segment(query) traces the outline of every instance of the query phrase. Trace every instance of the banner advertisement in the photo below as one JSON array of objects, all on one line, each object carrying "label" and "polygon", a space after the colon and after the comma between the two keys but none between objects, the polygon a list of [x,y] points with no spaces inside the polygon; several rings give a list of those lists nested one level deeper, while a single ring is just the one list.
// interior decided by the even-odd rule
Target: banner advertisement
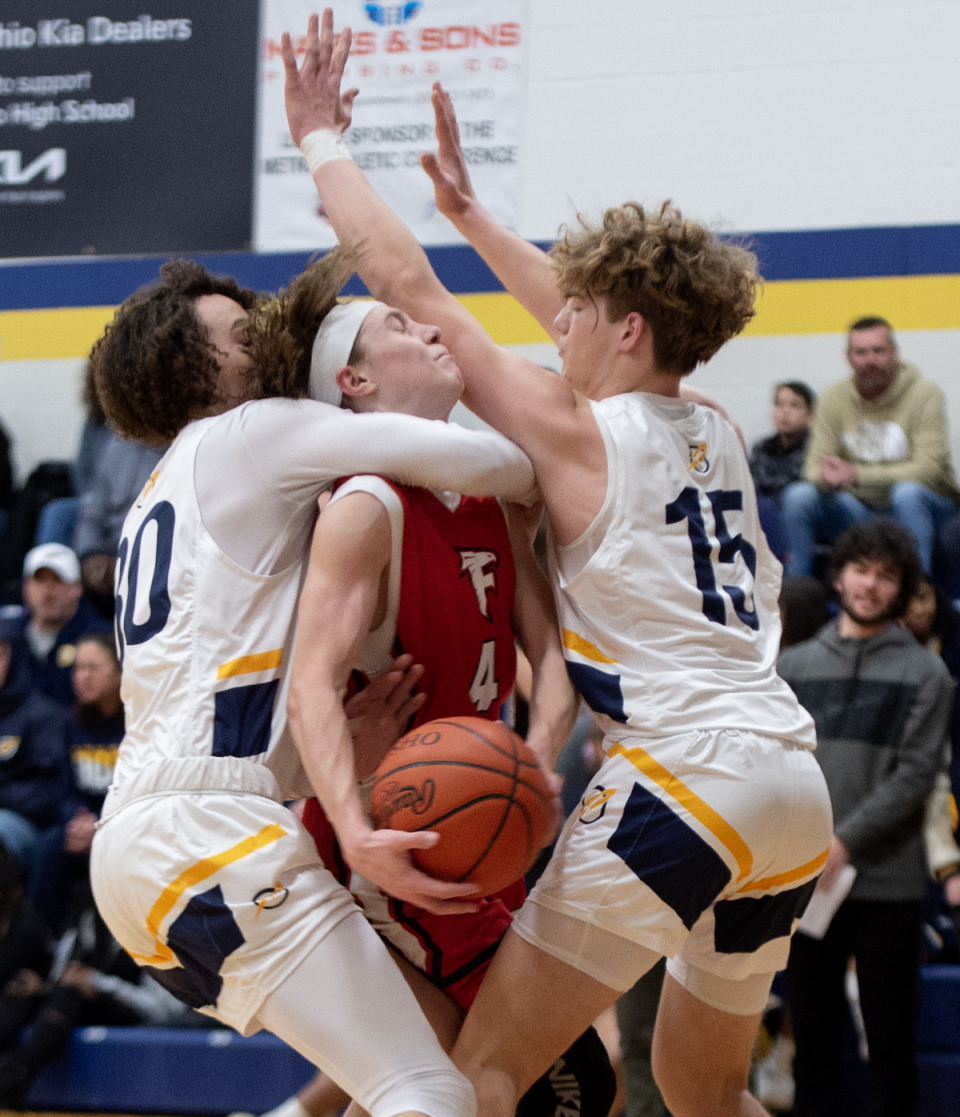
[{"label": "banner advertisement", "polygon": [[229,4],[192,0],[4,0],[0,6],[0,257],[94,254],[134,254],[242,250],[250,248],[259,0],[232,0]]},{"label": "banner advertisement", "polygon": [[[436,212],[431,183],[418,164],[421,151],[436,148],[430,94],[433,81],[440,81],[451,94],[460,122],[461,137],[475,188],[498,220],[515,229],[519,221],[524,141],[529,18],[527,0],[418,0],[389,4],[334,0],[335,29],[351,26],[353,43],[343,88],[360,87],[345,143],[376,189],[425,245],[464,243],[452,225]],[[254,239],[258,251],[293,251],[329,247],[337,243],[306,164],[288,133],[284,109],[281,34],[290,31],[300,62],[308,16],[318,8],[312,0],[263,0],[261,73]]]}]

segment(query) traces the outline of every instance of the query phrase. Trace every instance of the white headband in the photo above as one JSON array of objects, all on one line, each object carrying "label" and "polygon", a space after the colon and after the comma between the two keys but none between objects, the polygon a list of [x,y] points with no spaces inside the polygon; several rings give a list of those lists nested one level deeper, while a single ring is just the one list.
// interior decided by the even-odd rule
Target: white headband
[{"label": "white headband", "polygon": [[313,345],[309,379],[309,395],[311,399],[339,407],[342,401],[342,393],[336,382],[338,370],[348,364],[349,356],[364,321],[372,309],[386,304],[367,300],[357,300],[337,305],[326,315],[318,331]]}]

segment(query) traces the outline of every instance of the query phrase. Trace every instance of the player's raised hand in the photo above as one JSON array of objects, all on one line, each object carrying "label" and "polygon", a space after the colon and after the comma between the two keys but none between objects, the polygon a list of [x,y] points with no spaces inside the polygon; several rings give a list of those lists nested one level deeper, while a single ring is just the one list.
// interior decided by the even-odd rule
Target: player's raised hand
[{"label": "player's raised hand", "polygon": [[285,71],[285,100],[288,123],[293,141],[298,144],[306,134],[319,129],[330,129],[343,133],[351,123],[353,101],[359,91],[355,87],[342,93],[340,87],[351,44],[351,31],[347,27],[340,34],[334,35],[332,8],[323,10],[322,20],[315,14],[309,17],[303,64],[298,68],[290,34],[284,31],[281,41],[281,50]]},{"label": "player's raised hand", "polygon": [[475,198],[463,153],[456,116],[450,96],[441,86],[439,82],[434,82],[432,90],[432,103],[435,115],[435,129],[439,145],[439,157],[427,151],[421,155],[421,165],[433,182],[438,210],[446,216],[450,217],[464,213]]},{"label": "player's raised hand", "polygon": [[346,701],[344,707],[353,744],[357,776],[362,779],[371,774],[391,747],[405,732],[411,720],[426,700],[426,695],[415,691],[424,670],[422,665],[414,663],[412,655],[404,654],[394,660],[392,669],[374,679],[362,690]]},{"label": "player's raised hand", "polygon": [[439,840],[439,834],[430,831],[410,832],[383,829],[350,836],[340,834],[341,848],[349,866],[389,895],[437,914],[462,914],[477,911],[477,887],[471,884],[443,882],[427,875],[415,867],[409,850],[429,848]]}]

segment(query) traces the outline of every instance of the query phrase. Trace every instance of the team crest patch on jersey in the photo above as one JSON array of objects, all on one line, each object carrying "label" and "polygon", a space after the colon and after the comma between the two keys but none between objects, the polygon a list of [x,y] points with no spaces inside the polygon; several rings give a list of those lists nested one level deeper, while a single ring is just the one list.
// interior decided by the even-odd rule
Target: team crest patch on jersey
[{"label": "team crest patch on jersey", "polygon": [[604,817],[607,804],[616,793],[616,789],[597,785],[586,794],[582,801],[578,821],[585,825],[589,825],[599,821]]},{"label": "team crest patch on jersey", "polygon": [[8,760],[15,756],[19,748],[21,741],[21,736],[11,736],[0,737],[0,760]]},{"label": "team crest patch on jersey", "polygon": [[257,907],[256,918],[260,915],[263,910],[271,910],[279,907],[288,900],[289,890],[278,880],[272,887],[262,889],[254,895],[253,900]]},{"label": "team crest patch on jersey", "polygon": [[76,660],[76,646],[73,644],[64,644],[59,647],[56,652],[56,663],[59,668],[69,668],[73,666]]},{"label": "team crest patch on jersey", "polygon": [[159,468],[150,475],[137,501],[137,509],[142,506],[147,496],[156,483],[159,473]]},{"label": "team crest patch on jersey", "polygon": [[[489,605],[487,593],[491,591],[496,595],[496,578],[495,569],[499,564],[499,557],[496,551],[456,548],[461,560],[461,577],[465,574],[469,575],[476,595],[481,615],[490,620]],[[494,570],[487,570],[491,566]]]},{"label": "team crest patch on jersey", "polygon": [[707,443],[701,443],[696,445],[688,445],[690,456],[690,464],[687,470],[703,474],[709,471],[710,467],[710,462],[707,456]]}]

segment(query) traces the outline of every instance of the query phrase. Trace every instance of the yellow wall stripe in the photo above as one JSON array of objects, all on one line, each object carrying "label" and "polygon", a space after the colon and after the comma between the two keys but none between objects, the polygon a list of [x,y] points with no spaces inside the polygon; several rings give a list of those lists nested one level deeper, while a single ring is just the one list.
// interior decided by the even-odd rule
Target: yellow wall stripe
[{"label": "yellow wall stripe", "polygon": [[883,316],[894,322],[898,330],[925,330],[960,329],[960,275],[936,275],[828,280],[781,281],[767,284],[758,300],[756,317],[745,330],[745,336],[763,336],[793,334],[845,333],[851,322],[868,313]]},{"label": "yellow wall stripe", "polygon": [[282,661],[282,647],[269,651],[240,657],[223,664],[218,668],[217,675],[218,680],[241,675],[278,668]]},{"label": "yellow wall stripe", "polygon": [[130,952],[132,957],[143,964],[152,964],[176,961],[171,949],[158,938],[160,925],[186,889],[206,879],[222,868],[270,844],[286,835],[287,831],[277,823],[262,828],[258,833],[211,857],[202,859],[180,874],[162,893],[151,909],[146,921],[148,931],[154,936],[156,953],[151,957]]},{"label": "yellow wall stripe", "polygon": [[0,360],[62,359],[87,357],[95,341],[100,337],[113,316],[115,307],[88,307],[9,311],[0,312]]},{"label": "yellow wall stripe", "polygon": [[640,746],[625,748],[622,743],[616,743],[608,751],[608,755],[621,755],[652,780],[660,786],[724,844],[733,855],[739,867],[738,883],[751,872],[753,865],[752,853],[746,843],[734,828],[685,784],[657,761]]},{"label": "yellow wall stripe", "polygon": [[459,300],[484,327],[496,343],[504,345],[551,343],[551,338],[535,319],[511,296],[502,292],[458,296]]},{"label": "yellow wall stripe", "polygon": [[615,664],[617,661],[606,656],[594,645],[571,630],[562,629],[562,640],[563,646],[583,656],[596,662],[611,664]]},{"label": "yellow wall stripe", "polygon": [[829,851],[829,846],[822,854],[805,864],[787,872],[757,880],[738,890],[737,894],[748,892],[769,890],[808,877],[822,869],[828,859]]},{"label": "yellow wall stripe", "polygon": [[[779,281],[766,284],[759,298],[757,315],[745,331],[745,336],[765,336],[845,333],[851,321],[869,312],[889,317],[899,330],[929,330],[960,329],[960,274],[849,279]],[[98,307],[0,311],[0,360],[84,358],[113,315],[115,307]],[[512,297],[502,292],[458,296],[499,344],[512,345],[547,343],[550,339],[544,330]]]}]

